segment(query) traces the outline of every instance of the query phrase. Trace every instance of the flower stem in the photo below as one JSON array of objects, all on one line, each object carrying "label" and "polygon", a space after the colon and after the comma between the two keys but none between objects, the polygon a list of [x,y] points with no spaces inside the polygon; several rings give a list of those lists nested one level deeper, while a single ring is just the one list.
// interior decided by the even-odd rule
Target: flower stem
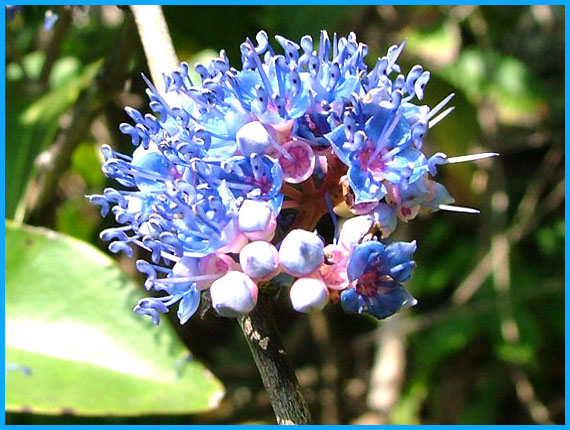
[{"label": "flower stem", "polygon": [[164,92],[164,82],[162,76],[163,73],[170,73],[178,68],[179,62],[175,52],[167,25],[160,5],[131,5],[131,9],[134,15],[139,34],[147,60],[148,65],[154,85],[160,92]]},{"label": "flower stem", "polygon": [[296,424],[303,425],[311,423],[311,417],[307,406],[301,394],[299,385],[294,370],[281,341],[271,304],[271,298],[270,294],[260,293],[256,308],[247,315],[239,318],[239,322],[251,351],[272,405],[278,424]]}]

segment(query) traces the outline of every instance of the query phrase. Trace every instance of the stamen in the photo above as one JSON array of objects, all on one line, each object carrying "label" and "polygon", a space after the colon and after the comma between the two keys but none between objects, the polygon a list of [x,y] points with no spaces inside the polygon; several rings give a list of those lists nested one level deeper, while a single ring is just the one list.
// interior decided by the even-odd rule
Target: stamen
[{"label": "stamen", "polygon": [[320,36],[319,51],[318,55],[321,62],[327,57],[329,52],[330,46],[330,41],[328,35],[328,33],[324,30],[322,30]]},{"label": "stamen", "polygon": [[453,164],[453,163],[457,163],[473,161],[478,160],[499,156],[499,153],[481,153],[479,154],[475,154],[453,157],[451,157],[446,160],[446,163]]},{"label": "stamen", "polygon": [[455,108],[456,107],[451,107],[445,110],[445,111],[435,118],[433,120],[429,121],[428,127],[431,128],[441,121],[442,120],[452,112]]},{"label": "stamen", "polygon": [[197,229],[191,229],[193,230],[188,230],[188,234],[199,238],[200,239],[204,240],[208,240],[211,239],[211,236],[207,234],[206,234],[201,231]]},{"label": "stamen", "polygon": [[151,264],[149,263],[150,266],[156,270],[163,273],[169,273],[173,270],[170,268],[168,268],[157,265]]},{"label": "stamen", "polygon": [[480,211],[476,209],[464,207],[449,205],[441,204],[437,207],[441,210],[445,210],[448,211],[461,213],[478,214],[480,213]]},{"label": "stamen", "polygon": [[165,182],[165,178],[161,176],[155,175],[133,165],[129,165],[131,166],[125,166],[126,168],[126,173],[131,174],[133,178],[135,177],[148,180],[160,182]]},{"label": "stamen", "polygon": [[[167,260],[169,260],[176,263],[180,260],[180,258],[164,251],[160,252],[161,257]],[[132,243],[150,252],[152,252],[151,248],[143,244],[144,243],[140,240],[133,240]]]},{"label": "stamen", "polygon": [[199,275],[191,277],[185,277],[163,278],[157,279],[153,281],[154,283],[171,284],[184,283],[202,281],[216,280],[222,276],[221,274],[212,274],[208,275]]},{"label": "stamen", "polygon": [[455,95],[454,93],[451,93],[428,112],[427,119],[429,120],[441,110]]},{"label": "stamen", "polygon": [[281,154],[289,161],[292,163],[296,163],[296,159],[281,145],[273,139],[271,139],[271,145]]},{"label": "stamen", "polygon": [[338,44],[337,38],[337,34],[335,31],[333,34],[333,41],[332,45],[333,49],[333,54],[332,56],[333,60],[337,57],[338,53],[338,49],[337,42]]},{"label": "stamen", "polygon": [[409,147],[412,142],[411,140],[404,144],[396,147],[391,150],[385,154],[382,158],[383,161],[389,160],[389,159],[393,158],[393,157]]},{"label": "stamen", "polygon": [[[268,96],[271,96],[273,93],[273,89],[265,72],[259,56],[256,51],[255,47],[252,42],[248,37],[246,41],[250,46],[251,50],[251,54],[253,58],[257,68],[257,70],[260,76]],[[268,98],[271,99],[271,97]]]},{"label": "stamen", "polygon": [[203,179],[209,183],[214,184],[220,184],[224,181],[229,188],[237,189],[245,191],[249,191],[254,189],[257,188],[251,185],[236,183],[228,182],[227,180],[205,176]]},{"label": "stamen", "polygon": [[283,80],[283,73],[287,73],[289,69],[285,57],[279,55],[275,60],[275,72],[277,80],[278,86],[278,90],[280,98],[285,102],[286,98],[285,97],[284,85]]},{"label": "stamen", "polygon": [[206,213],[206,211],[203,205],[198,205],[196,208],[196,213],[197,215],[204,224],[206,226],[209,228],[219,236],[220,234],[221,236],[222,229],[209,219]]},{"label": "stamen", "polygon": [[389,52],[387,56],[388,56],[389,61],[387,69],[387,74],[391,73],[391,69],[396,62],[396,61],[403,50],[407,42],[406,38],[400,45],[391,52]]},{"label": "stamen", "polygon": [[145,73],[141,73],[141,75],[148,87],[153,93],[154,96],[160,101],[163,106],[169,109],[171,109],[169,105],[166,101],[160,94],[156,88],[152,83],[144,74]]}]

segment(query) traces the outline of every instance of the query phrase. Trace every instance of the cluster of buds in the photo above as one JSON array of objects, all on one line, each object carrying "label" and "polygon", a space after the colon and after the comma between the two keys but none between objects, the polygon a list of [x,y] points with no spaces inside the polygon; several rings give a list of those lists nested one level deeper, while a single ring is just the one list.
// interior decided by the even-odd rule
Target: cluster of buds
[{"label": "cluster of buds", "polygon": [[[133,245],[148,251],[149,258],[136,261],[136,268],[147,276],[145,287],[160,293],[140,300],[134,310],[159,322],[159,316],[177,302],[179,322],[184,323],[197,311],[202,295],[209,292],[213,309],[226,318],[246,314],[254,309],[260,289],[277,276],[289,278],[289,294],[294,310],[311,313],[339,300],[346,313],[368,313],[382,320],[404,307],[417,303],[401,284],[410,277],[416,243],[393,242],[390,237],[399,220],[410,221],[421,211],[453,210],[474,213],[474,209],[456,207],[445,187],[432,179],[439,165],[485,158],[495,153],[449,158],[440,152],[427,158],[422,151],[425,133],[453,110],[446,107],[453,94],[432,108],[420,104],[430,73],[417,64],[405,76],[396,62],[405,45],[392,46],[370,71],[364,60],[369,47],[356,41],[354,33],[331,40],[323,30],[317,49],[308,35],[298,42],[275,36],[284,53],[276,53],[263,30],[256,35],[256,44],[248,39],[241,45],[242,70],[232,68],[224,52],[207,65],[194,66],[202,81],[193,83],[186,62],[164,80],[166,90],[161,94],[145,76],[152,114],[143,114],[129,107],[125,110],[135,124],[121,124],[121,132],[130,136],[135,149],[132,156],[118,153],[103,145],[104,173],[122,186],[88,198],[100,207],[103,217],[111,210],[120,226],[100,233],[112,252],[122,251],[133,257]],[[328,213],[332,218],[336,233],[326,241],[315,230],[318,221]],[[339,213],[352,215],[339,227]]]}]

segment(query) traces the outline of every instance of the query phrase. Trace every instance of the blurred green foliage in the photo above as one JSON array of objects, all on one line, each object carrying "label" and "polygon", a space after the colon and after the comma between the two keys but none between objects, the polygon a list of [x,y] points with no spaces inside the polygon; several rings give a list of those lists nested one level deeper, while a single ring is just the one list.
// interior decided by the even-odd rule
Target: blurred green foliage
[{"label": "blurred green foliage", "polygon": [[[500,152],[501,157],[476,164],[444,166],[438,175],[459,204],[481,208],[480,216],[438,213],[398,226],[397,237],[418,240],[417,264],[409,288],[420,303],[404,314],[379,323],[368,318],[345,315],[334,305],[324,313],[328,329],[324,333],[310,316],[295,314],[282,296],[276,314],[288,352],[295,365],[316,423],[415,424],[519,424],[564,422],[564,239],[564,6],[420,6],[164,6],[164,11],[179,58],[194,63],[225,49],[232,63],[239,67],[239,43],[261,29],[296,40],[308,33],[316,40],[321,29],[346,35],[351,30],[370,47],[370,65],[392,45],[408,38],[401,63],[404,72],[419,62],[433,74],[425,98],[431,106],[453,91],[455,112],[431,130],[426,143],[428,153],[443,151],[451,156],[484,151]],[[46,7],[28,6],[6,26],[6,216],[25,221],[38,170],[37,158],[69,123],[69,111],[88,87],[115,43],[128,10],[112,6],[77,7],[67,11],[73,16],[61,42],[46,82],[40,80],[54,34],[40,30]],[[8,412],[5,421],[12,424],[67,423],[136,424],[273,423],[272,413],[248,350],[236,322],[215,317],[209,312],[181,327],[174,324],[176,348],[187,348],[223,382],[227,393],[221,405],[207,413],[191,413],[192,403],[188,397],[187,409],[167,414],[168,400],[147,396],[132,408],[145,416],[128,418],[118,410],[107,410],[114,417],[96,418],[89,411],[36,413],[41,402],[32,396],[26,412]],[[100,170],[99,146],[104,143],[128,153],[131,144],[118,131],[118,123],[129,120],[121,110],[126,104],[148,112],[140,72],[148,74],[141,47],[124,55],[129,72],[120,92],[113,94],[91,126],[87,138],[75,146],[68,169],[61,173],[53,201],[39,224],[106,250],[96,235],[113,221],[101,218],[83,195],[100,192],[107,182]],[[57,300],[67,300],[67,289],[84,288],[86,297],[117,293],[95,278],[81,286],[65,284],[76,269],[62,265],[61,276],[24,287],[19,309],[35,296],[34,287],[61,291],[60,295],[46,295],[47,309]],[[384,392],[371,371],[383,355],[401,351],[389,348],[382,334],[384,329],[398,333],[403,353],[395,356],[403,368]],[[5,264],[7,281],[20,266],[15,263],[35,259],[27,276],[39,280],[42,265],[55,265],[66,253],[55,250],[49,258],[37,260],[24,249]],[[125,274],[142,286],[130,260],[119,262]],[[382,410],[373,398],[393,393],[393,402]],[[130,332],[127,324],[117,332],[126,340],[146,334]],[[15,309],[8,293],[20,287],[7,284],[7,318]],[[148,336],[172,329],[162,326],[158,331],[141,319]],[[111,385],[92,385],[99,399]],[[5,398],[26,397],[25,386]],[[114,391],[129,383],[117,378]],[[173,388],[171,394],[184,396],[184,388]],[[26,376],[9,372],[6,379]],[[10,224],[12,234],[20,229]]]}]

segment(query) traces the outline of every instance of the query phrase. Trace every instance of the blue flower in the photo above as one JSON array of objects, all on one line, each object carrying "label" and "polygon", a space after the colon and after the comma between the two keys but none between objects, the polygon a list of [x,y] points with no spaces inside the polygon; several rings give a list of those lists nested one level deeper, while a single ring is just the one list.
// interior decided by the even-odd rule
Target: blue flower
[{"label": "blue flower", "polygon": [[[224,51],[207,65],[197,64],[194,68],[201,80],[193,83],[186,62],[164,78],[165,91],[161,93],[144,75],[151,113],[144,114],[130,107],[125,109],[132,122],[120,124],[120,130],[129,137],[135,149],[131,155],[120,154],[103,145],[103,172],[120,185],[88,198],[101,209],[102,217],[111,212],[120,226],[102,231],[100,237],[109,243],[109,251],[134,257],[135,246],[147,252],[136,264],[138,270],[147,275],[146,288],[164,295],[142,299],[134,310],[159,322],[159,315],[178,303],[178,317],[183,324],[197,311],[201,292],[229,272],[240,272],[236,254],[251,240],[279,243],[287,234],[285,224],[310,231],[314,226],[301,226],[286,220],[281,208],[297,210],[302,223],[304,210],[312,213],[304,219],[317,223],[320,207],[334,207],[344,197],[353,212],[368,217],[385,239],[395,229],[397,218],[409,220],[423,208],[433,211],[449,206],[454,201],[444,187],[431,179],[440,165],[483,158],[489,154],[449,158],[440,152],[428,158],[422,152],[424,133],[453,109],[443,110],[453,94],[432,108],[420,104],[430,73],[415,65],[405,76],[397,62],[405,44],[393,45],[371,70],[365,62],[369,47],[357,41],[354,32],[343,38],[321,32],[317,49],[310,36],[304,36],[298,43],[276,35],[282,53],[275,52],[265,31],[259,31],[254,42],[248,38],[240,47],[242,70],[233,69]],[[342,259],[351,287],[341,292],[342,307],[348,312],[368,312],[382,319],[415,301],[401,285],[410,275],[415,242],[408,244],[371,241],[356,245],[347,266],[348,252]],[[306,271],[288,270],[295,274],[332,274],[323,269],[322,243],[318,238],[321,254]],[[301,261],[282,246],[280,252],[283,267]],[[256,304],[246,296],[247,309]],[[329,295],[317,295],[324,305]]]},{"label": "blue flower", "polygon": [[[348,167],[347,177],[355,197],[355,204],[379,201],[388,194],[388,186],[397,187],[404,189],[415,182],[430,170],[427,159],[421,151],[423,137],[428,127],[428,120],[433,114],[427,106],[417,106],[409,101],[415,97],[421,99],[423,95],[423,87],[429,78],[429,72],[418,73],[418,69],[413,69],[405,79],[401,73],[393,83],[386,76],[392,70],[387,66],[382,66],[382,78],[375,82],[380,86],[370,87],[372,80],[368,82],[369,86],[359,94],[353,94],[350,103],[345,106],[340,118],[336,120],[336,126],[326,136],[330,142],[335,153]],[[385,56],[379,63],[390,64]]]},{"label": "blue flower", "polygon": [[358,313],[367,312],[379,319],[386,318],[406,306],[412,306],[417,302],[406,290],[401,283],[409,279],[414,263],[410,258],[416,249],[416,243],[394,242],[387,245],[379,241],[373,240],[356,246],[349,260],[347,270],[348,280],[354,283],[354,287],[346,289],[341,293],[341,307],[348,313]]}]

